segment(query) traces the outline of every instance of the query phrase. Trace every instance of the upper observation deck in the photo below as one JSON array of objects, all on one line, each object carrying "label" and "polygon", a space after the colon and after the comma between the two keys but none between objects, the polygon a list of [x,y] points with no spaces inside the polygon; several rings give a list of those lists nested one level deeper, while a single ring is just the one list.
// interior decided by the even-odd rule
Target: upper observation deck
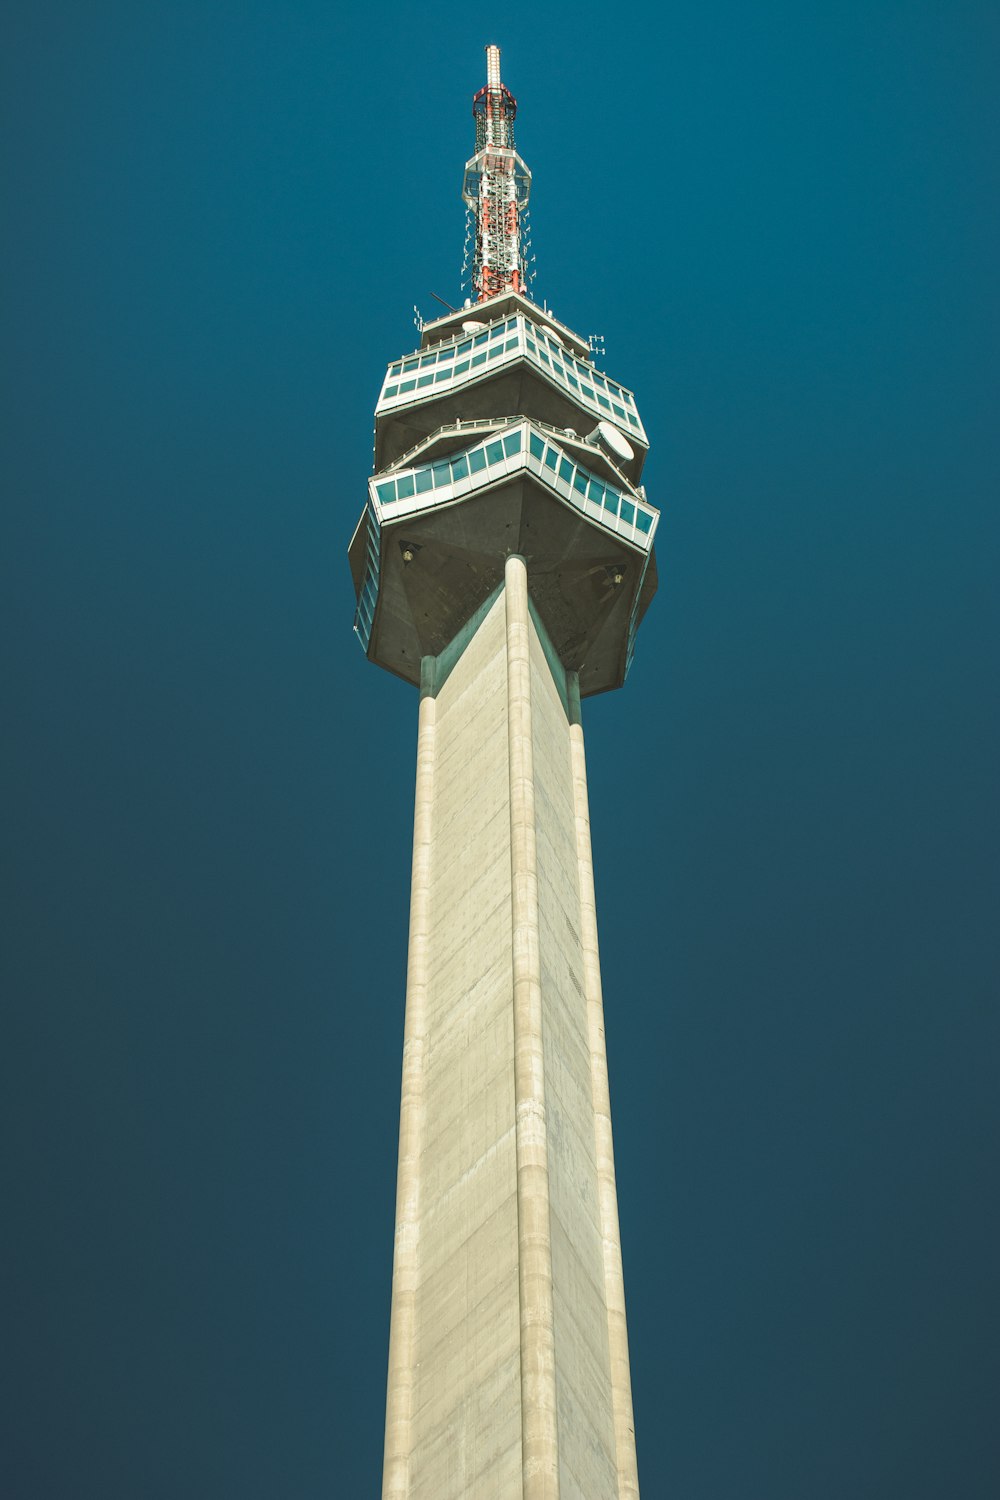
[{"label": "upper observation deck", "polygon": [[525,418],[501,418],[439,430],[403,463],[370,479],[368,504],[351,544],[350,557],[358,601],[355,628],[369,658],[409,681],[419,682],[420,658],[444,650],[502,579],[505,557],[518,552],[528,564],[531,595],[563,665],[578,671],[582,696],[620,686],[631,662],[637,626],[656,589],[653,545],[659,513],[599,449],[578,438]]},{"label": "upper observation deck", "polygon": [[[620,464],[627,480],[638,481],[649,444],[631,391],[596,369],[583,354],[582,340],[559,333],[551,320],[521,297],[509,296],[428,327],[421,349],[389,365],[375,411],[375,469],[385,470],[430,432],[455,421],[522,415],[563,429],[588,429],[599,420],[613,423],[628,439],[633,455]],[[498,309],[496,303],[512,304]]]}]

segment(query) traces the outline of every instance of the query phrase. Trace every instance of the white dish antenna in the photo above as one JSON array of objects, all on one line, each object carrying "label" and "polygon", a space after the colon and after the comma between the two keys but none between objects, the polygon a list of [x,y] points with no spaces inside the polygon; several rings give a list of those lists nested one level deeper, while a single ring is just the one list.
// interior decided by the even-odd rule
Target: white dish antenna
[{"label": "white dish antenna", "polygon": [[482,321],[470,319],[462,322],[462,332],[466,334],[474,334],[479,332],[486,328],[487,324]]},{"label": "white dish antenna", "polygon": [[600,446],[611,456],[620,462],[631,462],[634,458],[634,450],[624,435],[613,423],[602,419],[590,436],[590,440]]}]

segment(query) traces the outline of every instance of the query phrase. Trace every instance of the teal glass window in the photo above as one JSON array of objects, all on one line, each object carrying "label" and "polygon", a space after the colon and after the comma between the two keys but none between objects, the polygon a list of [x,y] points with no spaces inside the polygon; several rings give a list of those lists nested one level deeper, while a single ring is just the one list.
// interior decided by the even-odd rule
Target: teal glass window
[{"label": "teal glass window", "polygon": [[606,410],[610,410],[610,403],[606,397],[598,393],[597,395],[597,399],[600,405]]},{"label": "teal glass window", "polygon": [[470,341],[466,341],[458,346],[456,351],[458,356],[461,356],[470,352],[472,346]]},{"label": "teal glass window", "polygon": [[436,384],[449,379],[454,375],[454,371],[449,368],[437,370],[434,378]]},{"label": "teal glass window", "polygon": [[467,460],[465,455],[460,455],[459,457],[451,461],[451,471],[453,480],[458,480],[466,477],[468,473],[468,467]]},{"label": "teal glass window", "polygon": [[485,452],[480,448],[472,451],[469,455],[469,465],[471,473],[477,473],[482,471],[486,466],[486,459]]},{"label": "teal glass window", "polygon": [[501,323],[494,326],[489,333],[489,338],[492,340],[498,338],[502,338],[505,332],[505,325]]},{"label": "teal glass window", "polygon": [[435,364],[437,357],[436,352],[422,357],[419,362],[421,369]]},{"label": "teal glass window", "polygon": [[455,351],[453,348],[449,348],[440,352],[438,357],[439,363],[444,363],[453,360],[455,356]]},{"label": "teal glass window", "polygon": [[510,352],[517,349],[518,345],[518,340],[515,338],[507,341],[504,347],[506,352]]},{"label": "teal glass window", "polygon": [[507,456],[511,456],[521,451],[521,432],[518,430],[506,435],[503,439],[503,448],[504,452]]},{"label": "teal glass window", "polygon": [[628,415],[628,419],[631,425],[637,429],[638,429],[639,425],[637,418],[630,412]]},{"label": "teal glass window", "polygon": [[486,352],[481,352],[481,353],[474,355],[471,361],[473,367],[480,365],[486,360],[487,356]]},{"label": "teal glass window", "polygon": [[396,481],[397,487],[398,498],[402,499],[411,497],[414,492],[414,483],[413,474],[408,475],[403,475]]},{"label": "teal glass window", "polygon": [[635,507],[633,503],[623,498],[621,502],[621,519],[629,523],[634,523],[635,515]]},{"label": "teal glass window", "polygon": [[451,472],[449,464],[447,460],[434,464],[432,468],[433,482],[435,487],[449,485],[451,481]]},{"label": "teal glass window", "polygon": [[588,495],[589,499],[600,505],[604,499],[605,489],[603,484],[596,479],[591,479],[589,484]]},{"label": "teal glass window", "polygon": [[418,368],[418,362],[415,358],[410,360],[404,361],[402,369],[407,373],[414,371]]},{"label": "teal glass window", "polygon": [[473,341],[473,347],[479,347],[486,342],[489,336],[488,334],[484,332],[475,337]]},{"label": "teal glass window", "polygon": [[574,468],[572,462],[566,458],[562,458],[559,465],[559,474],[562,479],[568,482],[571,480]]},{"label": "teal glass window", "polygon": [[613,412],[621,419],[625,419],[625,412],[624,408],[613,402],[612,407]]},{"label": "teal glass window", "polygon": [[489,358],[491,359],[495,358],[503,353],[503,345],[496,345],[489,350]]},{"label": "teal glass window", "polygon": [[652,524],[652,515],[647,511],[638,509],[635,523],[638,530],[646,535],[650,532]]},{"label": "teal glass window", "polygon": [[585,494],[587,486],[587,482],[586,475],[578,468],[574,475],[573,482],[573,487],[581,494]]},{"label": "teal glass window", "polygon": [[567,378],[570,385],[575,389],[579,390],[579,383],[573,375],[567,372]]},{"label": "teal glass window", "polygon": [[397,394],[398,387],[394,385],[387,388],[385,392],[385,398],[389,399]]},{"label": "teal glass window", "polygon": [[594,392],[592,388],[586,385],[582,385],[581,388],[583,394],[591,400],[594,400]]},{"label": "teal glass window", "polygon": [[377,491],[379,498],[382,503],[391,503],[396,499],[395,483],[391,481],[377,485]]},{"label": "teal glass window", "polygon": [[531,453],[535,458],[540,460],[542,458],[545,446],[543,441],[533,430],[529,435],[529,448]]},{"label": "teal glass window", "polygon": [[607,512],[613,515],[617,515],[618,511],[619,495],[614,491],[608,488],[605,495],[604,507]]},{"label": "teal glass window", "polygon": [[456,377],[465,373],[469,368],[469,361],[464,361],[455,367],[454,373]]},{"label": "teal glass window", "polygon": [[503,449],[500,441],[490,442],[486,447],[486,456],[489,463],[492,464],[501,462],[503,457]]},{"label": "teal glass window", "polygon": [[400,393],[411,391],[415,388],[416,381],[411,379],[403,382],[402,383],[399,388]]},{"label": "teal glass window", "polygon": [[545,451],[544,460],[545,465],[553,471],[555,471],[557,466],[558,455],[555,450],[550,447]]},{"label": "teal glass window", "polygon": [[417,382],[418,387],[425,387],[433,383],[434,379],[433,373],[431,373],[420,376]]},{"label": "teal glass window", "polygon": [[551,363],[547,354],[543,349],[539,349],[539,356],[542,361],[548,365]]},{"label": "teal glass window", "polygon": [[415,477],[417,494],[422,494],[426,493],[432,489],[433,481],[433,477],[430,468],[424,468],[417,472]]}]

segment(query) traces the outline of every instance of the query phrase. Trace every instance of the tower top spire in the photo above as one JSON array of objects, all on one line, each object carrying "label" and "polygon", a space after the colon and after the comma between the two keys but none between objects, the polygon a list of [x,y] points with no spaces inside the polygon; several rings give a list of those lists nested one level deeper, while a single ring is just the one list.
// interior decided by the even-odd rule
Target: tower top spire
[{"label": "tower top spire", "polygon": [[507,291],[526,291],[526,271],[521,242],[521,218],[527,206],[532,176],[514,148],[514,121],[517,110],[516,100],[500,77],[500,48],[493,43],[486,46],[487,82],[473,97],[472,110],[475,123],[475,154],[466,165],[462,196],[474,219],[473,283],[478,302]]}]

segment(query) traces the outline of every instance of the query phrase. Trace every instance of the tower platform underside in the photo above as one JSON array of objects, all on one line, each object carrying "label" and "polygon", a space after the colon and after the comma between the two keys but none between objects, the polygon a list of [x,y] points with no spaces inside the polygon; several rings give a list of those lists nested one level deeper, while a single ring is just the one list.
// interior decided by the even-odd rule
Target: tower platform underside
[{"label": "tower platform underside", "polygon": [[424,654],[422,668],[383,1500],[638,1500],[582,730],[577,674],[566,671],[529,595],[526,562],[512,555],[495,590],[441,651]]}]

